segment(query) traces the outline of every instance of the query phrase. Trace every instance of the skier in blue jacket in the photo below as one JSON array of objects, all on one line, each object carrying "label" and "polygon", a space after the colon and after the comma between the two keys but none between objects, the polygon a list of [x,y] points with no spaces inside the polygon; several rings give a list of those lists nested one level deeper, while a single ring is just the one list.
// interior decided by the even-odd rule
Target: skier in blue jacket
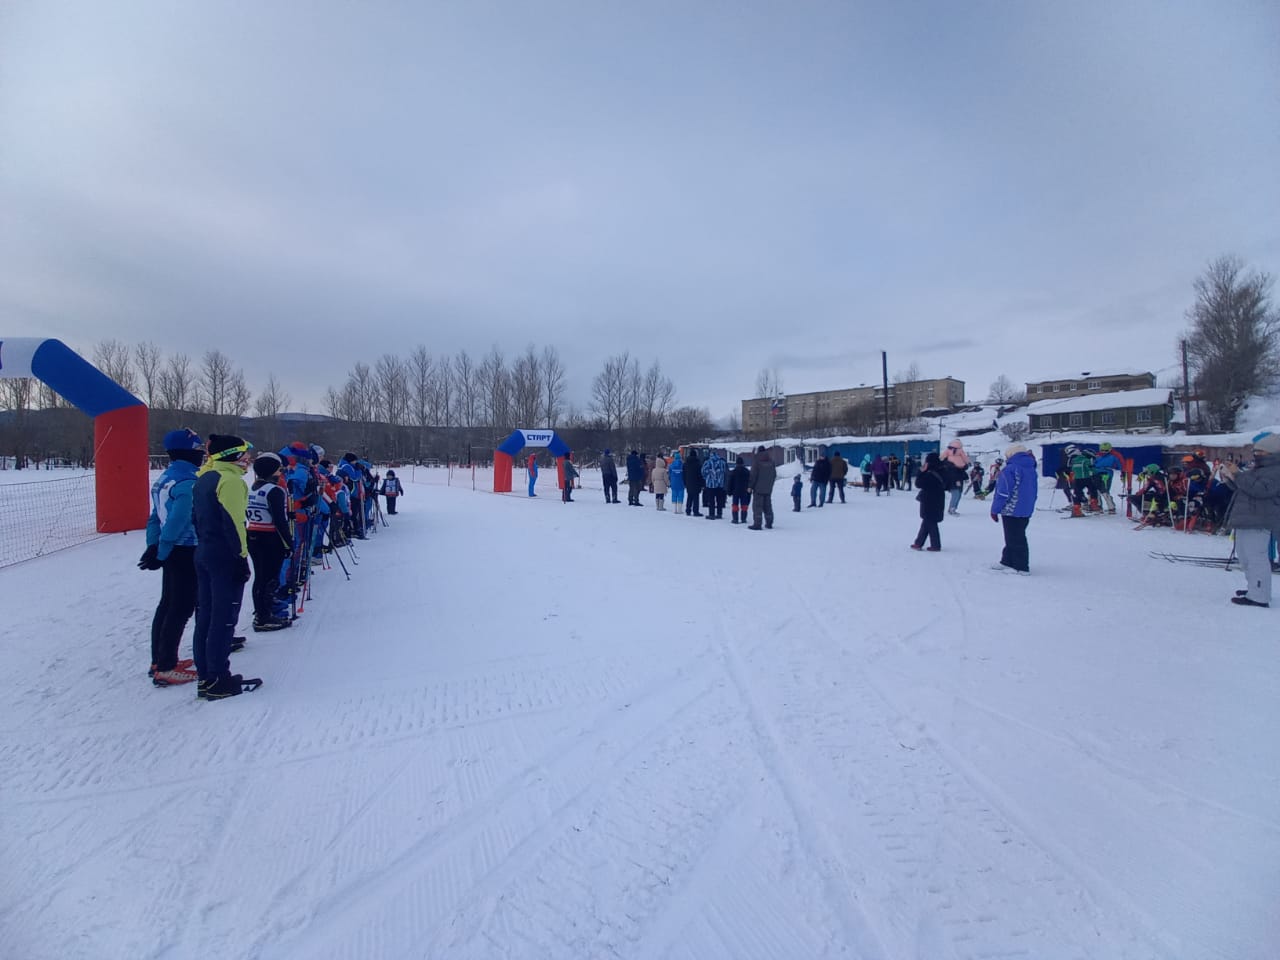
[{"label": "skier in blue jacket", "polygon": [[197,585],[195,558],[197,539],[192,519],[192,489],[204,456],[203,441],[193,431],[184,428],[168,432],[163,439],[171,463],[152,486],[150,492],[152,507],[146,530],[146,550],[138,564],[140,569],[162,571],[162,590],[151,627],[151,674],[154,685],[163,687],[197,681],[191,660],[179,661],[178,654],[182,634],[196,607]]},{"label": "skier in blue jacket", "polygon": [[1025,446],[1015,444],[1006,449],[1005,465],[997,479],[991,509],[992,522],[1003,522],[1005,545],[1000,562],[993,565],[993,569],[1016,572],[1025,575],[1029,574],[1029,550],[1026,537],[1026,529],[1034,512],[1038,491],[1038,473],[1035,459]]},{"label": "skier in blue jacket", "polygon": [[679,450],[675,450],[672,455],[672,459],[668,467],[668,481],[670,488],[670,496],[672,508],[676,515],[680,515],[683,511],[685,496],[684,464]]}]

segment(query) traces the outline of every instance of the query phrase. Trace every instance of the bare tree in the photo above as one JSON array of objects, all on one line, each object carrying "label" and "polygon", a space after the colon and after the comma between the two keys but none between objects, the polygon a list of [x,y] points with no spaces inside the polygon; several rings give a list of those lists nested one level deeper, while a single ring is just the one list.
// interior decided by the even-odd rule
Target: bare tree
[{"label": "bare tree", "polygon": [[11,412],[11,416],[6,419],[0,432],[9,455],[14,456],[16,469],[22,469],[31,447],[32,439],[28,414],[31,407],[35,380],[28,377],[0,379],[0,408]]},{"label": "bare tree", "polygon": [[134,365],[140,379],[143,392],[143,398],[148,407],[154,406],[154,402],[159,383],[159,377],[161,369],[162,355],[160,350],[153,342],[147,341],[136,345],[134,352]]},{"label": "bare tree", "polygon": [[432,401],[435,371],[432,357],[423,345],[419,345],[411,355],[408,364],[409,370],[408,374],[413,421],[421,429],[433,424],[431,418],[433,405]]},{"label": "bare tree", "polygon": [[645,375],[641,386],[639,406],[642,410],[642,425],[648,428],[663,426],[673,404],[675,392],[674,385],[671,380],[663,375],[659,362],[655,360]]},{"label": "bare tree", "polygon": [[237,418],[243,417],[249,409],[252,393],[248,387],[243,371],[237,369],[228,381],[226,400],[226,413]]},{"label": "bare tree", "polygon": [[511,373],[512,400],[514,416],[518,423],[527,427],[541,426],[538,421],[543,408],[542,397],[541,359],[534,346],[531,342],[523,354],[515,360]]},{"label": "bare tree", "polygon": [[323,400],[326,411],[329,416],[335,419],[346,419],[346,412],[345,399],[344,395],[333,387],[329,386],[326,390]]},{"label": "bare tree", "polygon": [[541,363],[543,414],[543,425],[549,428],[557,426],[563,400],[565,372],[561,359],[556,348],[548,345],[543,351]]},{"label": "bare tree", "polygon": [[192,399],[192,377],[189,357],[181,352],[171,356],[164,370],[160,371],[158,383],[160,406],[165,409],[176,411],[185,411]]},{"label": "bare tree", "polygon": [[778,368],[763,368],[758,372],[755,383],[755,396],[773,398],[783,395],[783,384]]},{"label": "bare tree", "polygon": [[265,386],[258,396],[255,406],[255,412],[258,417],[277,418],[290,401],[289,395],[284,391],[273,373],[270,373]]},{"label": "bare tree", "polygon": [[394,354],[385,354],[376,362],[374,376],[378,398],[381,403],[381,416],[374,419],[384,419],[392,425],[405,425],[408,421],[411,396],[409,385],[409,371],[404,361]]},{"label": "bare tree", "polygon": [[602,419],[605,430],[611,431],[624,425],[624,417],[626,412],[627,386],[627,375],[633,364],[628,351],[607,359],[602,370],[593,380],[591,390],[591,412],[595,413]]},{"label": "bare tree", "polygon": [[460,426],[470,428],[477,425],[480,401],[476,379],[476,372],[474,362],[465,350],[460,350],[453,360],[453,382],[457,398],[458,421]]},{"label": "bare tree", "polygon": [[373,419],[377,393],[375,379],[369,366],[362,362],[357,362],[349,373],[344,392],[344,398],[348,419],[367,426]]},{"label": "bare tree", "polygon": [[498,430],[504,430],[511,425],[511,383],[502,352],[494,345],[477,368],[476,376],[485,423]]},{"label": "bare tree", "polygon": [[1002,374],[989,386],[989,401],[1000,404],[1021,402],[1025,397],[1025,389],[1017,387],[1008,376]]},{"label": "bare tree", "polygon": [[131,362],[131,354],[129,348],[125,343],[112,339],[108,339],[97,342],[93,353],[95,365],[105,374],[125,389],[132,393],[137,388]]},{"label": "bare tree", "polygon": [[1264,272],[1245,273],[1244,265],[1237,257],[1223,256],[1209,264],[1204,274],[1195,281],[1196,301],[1186,314],[1191,326],[1186,338],[1187,357],[1194,372],[1195,387],[1206,408],[1210,428],[1233,431],[1237,414],[1247,396],[1267,392],[1280,378],[1280,314],[1271,307],[1270,296],[1274,278]]},{"label": "bare tree", "polygon": [[219,350],[212,350],[205,353],[196,386],[199,407],[204,412],[217,417],[228,412],[229,392],[233,373],[230,359]]},{"label": "bare tree", "polygon": [[680,435],[681,439],[691,440],[702,439],[710,435],[714,429],[714,425],[710,412],[707,408],[681,407],[672,411],[670,418],[670,426]]}]

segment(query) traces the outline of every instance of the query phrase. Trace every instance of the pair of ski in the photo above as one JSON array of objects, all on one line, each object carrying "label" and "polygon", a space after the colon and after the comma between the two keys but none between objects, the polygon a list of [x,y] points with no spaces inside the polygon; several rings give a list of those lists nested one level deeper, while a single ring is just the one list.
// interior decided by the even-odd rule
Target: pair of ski
[{"label": "pair of ski", "polygon": [[1224,558],[1200,555],[1182,555],[1156,551],[1150,551],[1148,555],[1152,558],[1164,560],[1171,563],[1180,563],[1218,568],[1228,570],[1236,561],[1235,555]]}]

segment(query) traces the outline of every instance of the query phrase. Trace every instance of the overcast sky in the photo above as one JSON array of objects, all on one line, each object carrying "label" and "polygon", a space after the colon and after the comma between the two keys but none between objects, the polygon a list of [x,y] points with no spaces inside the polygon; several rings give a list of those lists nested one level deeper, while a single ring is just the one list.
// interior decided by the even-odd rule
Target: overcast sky
[{"label": "overcast sky", "polygon": [[723,416],[752,394],[758,369],[777,366],[788,393],[878,382],[883,348],[892,374],[915,361],[924,377],[958,376],[977,400],[1000,373],[1017,381],[1099,367],[1167,367],[1196,276],[1211,258],[1234,252],[1255,268],[1280,274],[1280,6],[1274,0],[1191,2],[569,2],[175,2],[12,0],[0,4],[0,336],[54,336],[84,350],[105,336],[199,355],[214,346],[229,354],[256,390],[271,369],[313,413],[354,363],[425,344],[435,354],[556,345],[569,371],[569,401],[586,408],[590,381],[611,353],[659,361],[677,386],[677,401]]}]

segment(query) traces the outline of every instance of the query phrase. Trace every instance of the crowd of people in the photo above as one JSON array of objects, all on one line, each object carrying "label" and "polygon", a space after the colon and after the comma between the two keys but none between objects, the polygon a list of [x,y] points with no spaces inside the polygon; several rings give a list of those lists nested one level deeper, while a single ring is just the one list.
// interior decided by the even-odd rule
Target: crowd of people
[{"label": "crowd of people", "polygon": [[[170,463],[150,488],[151,508],[140,569],[161,571],[161,596],[152,621],[150,678],[157,688],[196,683],[199,700],[221,700],[261,686],[262,680],[231,673],[230,654],[244,647],[247,638],[236,634],[246,584],[252,580],[253,632],[273,632],[291,627],[310,597],[312,569],[329,566],[331,557],[346,571],[339,549],[346,548],[354,556],[353,540],[365,540],[383,524],[380,496],[390,515],[405,489],[392,469],[381,479],[369,461],[347,452],[335,465],[318,445],[292,442],[277,452],[254,453],[253,445],[237,436],[211,434],[206,442],[188,428],[166,433],[164,444]],[[194,614],[193,658],[178,659],[181,636]]]}]

